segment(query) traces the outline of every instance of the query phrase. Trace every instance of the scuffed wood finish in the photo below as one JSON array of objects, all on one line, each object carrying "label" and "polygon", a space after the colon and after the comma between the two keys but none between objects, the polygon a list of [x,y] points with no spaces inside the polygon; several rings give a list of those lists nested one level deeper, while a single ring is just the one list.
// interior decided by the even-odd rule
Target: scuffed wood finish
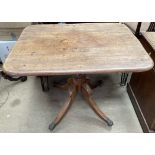
[{"label": "scuffed wood finish", "polygon": [[88,103],[89,105],[92,109],[100,118],[106,122],[108,126],[112,126],[113,125],[113,121],[110,120],[100,109],[97,105],[94,99],[93,100],[91,89],[89,85],[87,84],[83,84],[82,89],[81,90],[84,97]]},{"label": "scuffed wood finish", "polygon": [[102,73],[123,72],[136,71],[136,72],[148,70],[153,67],[153,62],[140,43],[137,39],[132,33],[124,24],[118,23],[91,23],[87,24],[76,24],[40,25],[32,25],[25,28],[16,44],[12,50],[5,63],[3,67],[4,71],[8,74],[15,75],[52,75],[75,74]]},{"label": "scuffed wood finish", "polygon": [[155,32],[145,32],[143,35],[145,38],[147,40],[154,50],[155,50]]},{"label": "scuffed wood finish", "polygon": [[73,102],[74,101],[77,94],[77,91],[75,85],[74,87],[74,84],[72,88],[69,88],[69,96],[67,100],[63,106],[60,111],[57,115],[53,122],[49,125],[49,129],[52,130],[56,127],[56,124],[57,126],[60,122],[62,120],[69,110]]}]

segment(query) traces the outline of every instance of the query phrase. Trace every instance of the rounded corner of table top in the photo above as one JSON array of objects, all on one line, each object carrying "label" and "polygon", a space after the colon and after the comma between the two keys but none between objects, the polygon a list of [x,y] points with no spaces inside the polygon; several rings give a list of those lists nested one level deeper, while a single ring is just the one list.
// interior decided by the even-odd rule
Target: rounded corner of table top
[{"label": "rounded corner of table top", "polygon": [[154,62],[151,58],[151,61],[149,65],[147,66],[146,67],[146,71],[149,70],[151,70],[154,66]]},{"label": "rounded corner of table top", "polygon": [[24,32],[30,29],[35,26],[37,25],[29,25],[27,26],[23,29],[23,33]]},{"label": "rounded corner of table top", "polygon": [[146,66],[145,64],[145,68],[144,66],[140,71],[141,72],[149,71],[150,70],[154,67],[154,63],[152,59],[150,57],[150,60]]},{"label": "rounded corner of table top", "polygon": [[2,69],[4,73],[11,76],[16,75],[16,73],[7,67],[5,63],[4,62]]}]

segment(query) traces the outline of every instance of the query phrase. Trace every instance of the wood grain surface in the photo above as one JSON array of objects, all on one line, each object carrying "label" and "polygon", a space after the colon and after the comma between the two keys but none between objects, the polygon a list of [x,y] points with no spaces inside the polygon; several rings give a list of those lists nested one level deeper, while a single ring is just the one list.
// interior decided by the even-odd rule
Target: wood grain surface
[{"label": "wood grain surface", "polygon": [[14,75],[55,75],[78,74],[108,73],[121,72],[137,72],[149,70],[153,67],[153,62],[140,43],[137,39],[132,33],[124,24],[118,23],[86,23],[84,24],[69,24],[47,25],[32,25],[25,28],[13,49],[3,65],[3,69],[7,74]]}]

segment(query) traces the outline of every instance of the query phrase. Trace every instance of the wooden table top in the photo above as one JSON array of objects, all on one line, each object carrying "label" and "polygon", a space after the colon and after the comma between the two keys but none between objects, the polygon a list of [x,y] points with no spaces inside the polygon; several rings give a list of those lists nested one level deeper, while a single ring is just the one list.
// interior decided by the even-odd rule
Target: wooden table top
[{"label": "wooden table top", "polygon": [[145,32],[143,35],[150,44],[155,51],[155,32]]},{"label": "wooden table top", "polygon": [[79,74],[107,73],[122,72],[137,72],[149,70],[153,67],[153,62],[140,43],[137,39],[132,33],[124,24],[118,23],[90,23],[88,24],[69,24],[47,25],[32,25],[25,28],[17,42],[3,65],[3,69],[7,74],[12,75],[56,75]]}]

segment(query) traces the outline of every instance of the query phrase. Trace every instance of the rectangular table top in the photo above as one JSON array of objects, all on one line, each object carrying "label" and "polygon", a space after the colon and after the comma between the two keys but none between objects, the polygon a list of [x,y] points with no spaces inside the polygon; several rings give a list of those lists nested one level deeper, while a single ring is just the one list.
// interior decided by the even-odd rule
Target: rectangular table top
[{"label": "rectangular table top", "polygon": [[11,52],[3,65],[3,69],[7,74],[14,75],[55,75],[78,74],[104,73],[125,72],[137,72],[149,70],[153,67],[153,62],[149,55],[145,51],[141,44],[128,28],[124,24],[118,23],[85,23],[81,24],[74,24],[40,25],[32,25],[25,28]]}]

